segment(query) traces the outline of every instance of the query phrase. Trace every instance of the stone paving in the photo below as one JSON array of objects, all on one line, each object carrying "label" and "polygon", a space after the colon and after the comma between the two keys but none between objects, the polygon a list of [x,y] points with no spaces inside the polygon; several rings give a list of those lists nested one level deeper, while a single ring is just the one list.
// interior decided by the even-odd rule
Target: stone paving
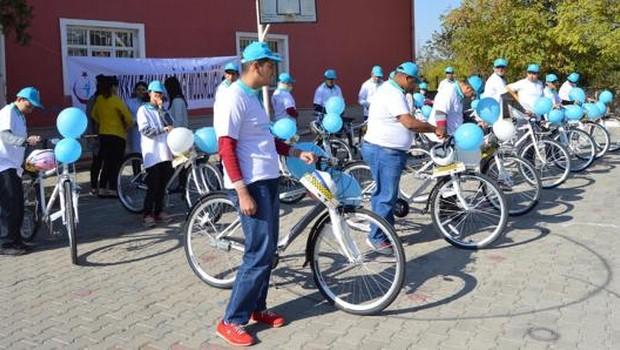
[{"label": "stone paving", "polygon": [[[287,317],[289,324],[280,329],[269,329],[256,325],[247,327],[260,339],[259,349],[620,349],[620,281],[613,276],[620,273],[620,216],[619,155],[612,155],[598,161],[588,172],[574,175],[561,188],[545,191],[537,210],[522,217],[512,218],[505,236],[495,248],[478,251],[467,251],[454,248],[432,231],[429,217],[414,213],[399,222],[398,229],[407,254],[407,275],[404,289],[391,307],[378,316],[360,317],[347,314],[326,304],[314,285],[309,268],[303,268],[303,239],[294,243],[276,270],[268,304]],[[229,347],[214,334],[214,326],[223,313],[230,292],[206,286],[193,274],[186,261],[179,227],[184,215],[179,214],[177,223],[149,230],[142,229],[139,216],[127,213],[116,200],[95,198],[83,195],[80,205],[79,250],[81,266],[71,265],[66,240],[62,237],[50,237],[43,231],[37,239],[35,252],[23,257],[0,257],[0,349],[221,349]],[[289,227],[312,205],[308,199],[294,207],[282,206],[282,227]]]}]

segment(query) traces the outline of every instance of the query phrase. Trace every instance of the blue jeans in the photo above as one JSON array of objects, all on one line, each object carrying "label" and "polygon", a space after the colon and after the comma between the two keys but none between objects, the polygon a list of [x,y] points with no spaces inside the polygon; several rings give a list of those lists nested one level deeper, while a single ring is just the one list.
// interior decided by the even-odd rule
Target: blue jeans
[{"label": "blue jeans", "polygon": [[[383,147],[365,142],[362,146],[362,156],[369,166],[371,170],[373,178],[376,184],[375,192],[372,194],[371,201],[372,210],[383,218],[392,225],[394,224],[393,206],[398,198],[399,186],[401,175],[406,163],[407,153],[404,151]],[[374,224],[368,237],[372,242],[379,243],[387,238]]]},{"label": "blue jeans", "polygon": [[[279,196],[278,179],[256,181],[246,187],[256,203],[257,210],[254,216],[247,216],[239,213],[245,240],[245,250],[242,263],[237,273],[228,305],[225,312],[224,322],[242,325],[247,323],[252,312],[266,310],[266,301],[273,260],[277,247],[279,224]],[[228,195],[238,209],[239,201],[235,191],[230,191]]]}]

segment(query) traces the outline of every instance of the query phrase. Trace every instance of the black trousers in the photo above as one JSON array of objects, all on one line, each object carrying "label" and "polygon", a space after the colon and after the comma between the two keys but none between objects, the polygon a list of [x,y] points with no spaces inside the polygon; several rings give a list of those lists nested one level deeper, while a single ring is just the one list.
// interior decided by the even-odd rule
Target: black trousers
[{"label": "black trousers", "polygon": [[90,174],[90,179],[91,189],[97,189],[99,186],[99,181],[102,165],[102,160],[99,156],[98,153],[97,155],[93,155],[92,164],[91,163]]},{"label": "black trousers", "polygon": [[147,191],[144,203],[144,215],[159,215],[163,208],[163,203],[166,192],[166,186],[173,173],[172,163],[170,161],[166,161],[157,164],[146,169],[147,175],[145,180],[147,185]]},{"label": "black trousers", "polygon": [[111,190],[117,190],[117,177],[125,151],[125,139],[117,136],[109,135],[100,135],[100,148],[99,157],[103,164],[99,184],[99,188],[107,188]]},{"label": "black trousers", "polygon": [[22,243],[21,233],[20,233],[24,215],[24,205],[23,190],[21,178],[17,174],[16,169],[8,169],[0,172],[0,223],[3,231],[7,233],[7,243]]}]

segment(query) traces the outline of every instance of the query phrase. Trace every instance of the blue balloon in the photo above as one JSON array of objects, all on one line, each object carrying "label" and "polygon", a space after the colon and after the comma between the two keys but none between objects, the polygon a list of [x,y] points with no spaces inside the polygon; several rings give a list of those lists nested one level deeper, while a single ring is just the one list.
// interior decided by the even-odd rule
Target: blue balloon
[{"label": "blue balloon", "polygon": [[326,115],[325,115],[322,121],[322,125],[325,130],[329,133],[334,133],[339,132],[343,125],[343,121],[339,114],[328,114]]},{"label": "blue balloon", "polygon": [[421,108],[424,104],[425,99],[424,95],[423,95],[419,93],[415,93],[414,95],[413,93],[413,99],[415,103],[416,107]]},{"label": "blue balloon", "polygon": [[601,115],[601,116],[605,116],[607,114],[607,110],[608,110],[607,106],[604,102],[600,101],[599,101],[595,103],[596,105],[600,110],[602,114]]},{"label": "blue balloon", "polygon": [[564,111],[560,109],[555,109],[551,111],[550,111],[548,115],[547,116],[547,120],[552,124],[557,125],[562,123],[564,119]]},{"label": "blue balloon", "polygon": [[336,184],[337,192],[335,195],[338,200],[345,205],[350,206],[359,206],[361,203],[361,187],[358,181],[354,177],[349,174],[340,172],[332,172],[331,174],[332,178]]},{"label": "blue balloon", "polygon": [[458,148],[465,151],[472,151],[480,148],[483,142],[484,134],[482,129],[477,125],[473,123],[464,123],[455,131],[454,136],[455,141]]},{"label": "blue balloon", "polygon": [[218,146],[217,137],[215,131],[213,127],[204,127],[197,130],[194,134],[194,142],[200,151],[204,152],[208,154],[213,154],[218,152]]},{"label": "blue balloon", "polygon": [[61,111],[58,116],[56,122],[57,128],[59,132],[63,137],[68,138],[79,138],[85,131],[87,127],[88,121],[85,113],[81,109],[74,107],[70,107]]},{"label": "blue balloon", "polygon": [[471,107],[473,110],[477,110],[477,107],[480,101],[479,99],[476,99],[471,102]]},{"label": "blue balloon", "polygon": [[432,107],[427,105],[423,106],[422,105],[421,112],[425,119],[427,119],[429,118],[432,111]]},{"label": "blue balloon", "polygon": [[297,129],[296,122],[291,118],[286,117],[278,120],[272,125],[271,130],[274,135],[279,138],[284,140],[288,140],[297,133]]},{"label": "blue balloon", "polygon": [[610,90],[605,90],[601,92],[599,96],[599,101],[605,104],[608,104],[612,102],[613,100],[613,95]]},{"label": "blue balloon", "polygon": [[478,103],[476,107],[476,111],[479,117],[487,123],[491,124],[495,123],[498,119],[500,114],[500,108],[499,104],[495,99],[488,97],[481,99]]},{"label": "blue balloon", "polygon": [[551,99],[544,97],[540,97],[535,101],[534,106],[534,113],[539,116],[545,115],[551,111],[553,107],[553,103]]},{"label": "blue balloon", "polygon": [[590,120],[595,120],[601,117],[602,116],[602,112],[596,104],[592,103],[585,103],[583,106],[585,113]]},{"label": "blue balloon", "polygon": [[56,158],[59,162],[67,164],[76,162],[80,158],[82,151],[81,145],[76,139],[70,138],[66,138],[59,141],[56,145],[54,149],[54,153]]},{"label": "blue balloon", "polygon": [[569,105],[565,107],[565,115],[568,120],[572,121],[576,121],[580,120],[583,116],[584,112],[582,108],[580,106],[574,105]]},{"label": "blue balloon", "polygon": [[584,103],[586,99],[586,95],[584,90],[580,88],[576,87],[575,87],[570,90],[569,95],[570,100],[573,101],[577,102],[578,104],[582,104]]},{"label": "blue balloon", "polygon": [[[316,169],[316,164],[308,164],[296,157],[286,157],[286,165],[288,169],[292,176],[298,179],[302,177],[307,173],[311,172]],[[325,151],[315,144],[308,142],[302,142],[294,145],[293,144],[293,148],[303,151],[311,152],[319,156],[326,156]]]},{"label": "blue balloon", "polygon": [[339,96],[334,96],[330,98],[325,102],[325,106],[326,114],[334,114],[339,115],[343,113],[346,107],[345,102],[343,98]]}]

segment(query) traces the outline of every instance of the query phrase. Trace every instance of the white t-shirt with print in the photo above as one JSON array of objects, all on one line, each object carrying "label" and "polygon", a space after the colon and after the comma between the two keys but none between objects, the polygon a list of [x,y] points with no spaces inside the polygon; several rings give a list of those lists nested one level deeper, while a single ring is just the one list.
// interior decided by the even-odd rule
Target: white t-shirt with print
[{"label": "white t-shirt with print", "polygon": [[[258,98],[257,94],[239,81],[230,86],[225,92],[218,96],[218,102],[214,107],[214,127],[218,138],[227,136],[237,140],[236,152],[244,182],[247,185],[260,180],[275,179],[279,178],[279,162],[274,137],[270,131],[270,120]],[[224,186],[232,190],[233,186],[224,166]]]},{"label": "white t-shirt with print", "polygon": [[392,81],[390,80],[381,85],[373,97],[373,101],[369,108],[368,123],[367,131],[364,137],[365,141],[379,146],[407,151],[411,147],[413,140],[414,133],[408,129],[396,117],[411,113],[405,97],[405,92]]},{"label": "white t-shirt with print", "polygon": [[277,89],[272,96],[271,100],[274,112],[274,120],[278,120],[286,117],[290,117],[286,110],[289,108],[296,108],[295,101],[292,95],[289,90],[283,89]]},{"label": "white t-shirt with print", "polygon": [[[142,155],[145,168],[148,168],[162,162],[172,160],[172,154],[167,145],[167,133],[163,133],[149,137],[141,133],[140,142]],[[159,112],[150,103],[146,103],[138,108],[137,117],[138,130],[143,130],[147,127],[161,129],[165,126],[159,116]]]},{"label": "white t-shirt with print", "polygon": [[526,78],[510,84],[507,87],[518,94],[519,102],[527,111],[534,111],[534,105],[537,99],[543,96],[543,91],[544,87],[541,81],[531,81]]},{"label": "white t-shirt with print", "polygon": [[458,94],[456,85],[452,85],[452,88],[446,88],[442,90],[439,90],[434,100],[433,108],[428,120],[429,123],[436,126],[436,112],[439,111],[446,115],[447,129],[447,134],[452,135],[458,127],[463,124],[463,104],[462,99]]},{"label": "white t-shirt with print", "polygon": [[[26,137],[27,135],[26,121],[24,116],[13,103],[12,103],[0,109],[0,131],[9,131],[14,135],[18,137]],[[9,169],[17,169],[17,175],[21,177],[23,171],[22,164],[24,160],[25,150],[25,146],[18,146],[7,144],[0,140],[0,172]]]}]

